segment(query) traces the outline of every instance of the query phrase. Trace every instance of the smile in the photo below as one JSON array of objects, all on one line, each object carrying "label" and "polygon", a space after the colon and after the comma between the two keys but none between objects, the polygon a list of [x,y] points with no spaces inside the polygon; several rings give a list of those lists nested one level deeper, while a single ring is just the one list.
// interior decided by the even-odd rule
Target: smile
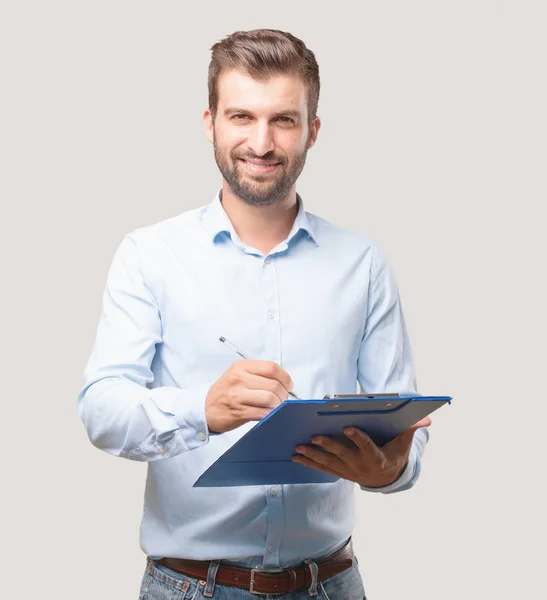
[{"label": "smile", "polygon": [[251,173],[258,174],[267,174],[275,172],[281,165],[281,163],[267,163],[253,162],[249,160],[242,159],[238,159],[244,166],[247,171]]}]

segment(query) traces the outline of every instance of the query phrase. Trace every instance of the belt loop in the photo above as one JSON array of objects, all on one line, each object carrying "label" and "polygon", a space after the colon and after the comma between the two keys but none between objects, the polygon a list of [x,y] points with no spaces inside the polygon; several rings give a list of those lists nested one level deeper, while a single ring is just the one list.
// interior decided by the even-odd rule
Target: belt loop
[{"label": "belt loop", "polygon": [[207,576],[206,585],[203,594],[204,597],[213,597],[214,590],[216,577],[218,569],[220,564],[220,559],[215,561],[211,561],[208,568],[208,572]]},{"label": "belt loop", "polygon": [[310,570],[311,576],[311,583],[308,589],[310,596],[314,597],[318,595],[317,587],[318,583],[318,566],[313,560],[309,559],[305,561],[308,566]]}]

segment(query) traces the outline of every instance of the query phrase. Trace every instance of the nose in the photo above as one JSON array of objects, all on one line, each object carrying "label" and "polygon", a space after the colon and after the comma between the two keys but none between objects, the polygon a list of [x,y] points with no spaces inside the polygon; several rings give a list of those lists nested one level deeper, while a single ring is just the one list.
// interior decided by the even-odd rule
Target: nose
[{"label": "nose", "polygon": [[273,134],[269,123],[257,121],[252,128],[247,142],[250,150],[257,156],[260,157],[273,150],[274,147]]}]

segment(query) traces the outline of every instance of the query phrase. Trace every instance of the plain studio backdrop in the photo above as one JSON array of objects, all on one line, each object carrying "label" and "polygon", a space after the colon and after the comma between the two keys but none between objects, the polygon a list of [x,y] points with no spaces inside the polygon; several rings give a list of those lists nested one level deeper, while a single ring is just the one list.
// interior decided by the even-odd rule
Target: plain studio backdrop
[{"label": "plain studio backdrop", "polygon": [[105,280],[113,254],[127,232],[209,203],[222,182],[200,120],[207,101],[206,78],[211,46],[233,30],[267,27],[293,32],[317,54],[322,83],[319,113],[324,124],[297,187],[309,211],[378,240],[388,254],[398,282],[413,349],[421,394],[453,395],[453,404],[434,413],[420,481],[413,490],[391,496],[357,493],[358,521],[353,539],[370,599],[538,598],[544,595],[545,473],[546,368],[545,275],[547,9],[543,1],[507,0],[344,2],[223,2],[195,4],[171,1],[24,2],[12,0],[0,7],[0,96],[3,391],[2,598],[136,599],[145,564],[138,538],[147,465],[109,456],[90,445],[77,413],[76,398],[96,332]]}]

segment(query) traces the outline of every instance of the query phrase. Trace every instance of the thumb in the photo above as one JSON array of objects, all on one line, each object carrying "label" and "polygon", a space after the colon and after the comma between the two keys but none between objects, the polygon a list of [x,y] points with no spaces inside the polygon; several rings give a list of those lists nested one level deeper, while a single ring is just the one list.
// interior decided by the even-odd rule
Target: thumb
[{"label": "thumb", "polygon": [[419,428],[422,427],[428,427],[430,426],[432,422],[431,418],[427,416],[422,419],[410,427],[407,431],[411,430],[414,431]]},{"label": "thumb", "polygon": [[431,425],[431,421],[430,417],[425,417],[404,431],[391,442],[389,444],[392,448],[395,447],[396,451],[402,451],[404,452],[410,449],[413,439],[416,430],[421,427],[427,427]]},{"label": "thumb", "polygon": [[416,429],[413,427],[411,427],[398,436],[394,442],[396,442],[398,447],[405,450],[410,449]]}]

